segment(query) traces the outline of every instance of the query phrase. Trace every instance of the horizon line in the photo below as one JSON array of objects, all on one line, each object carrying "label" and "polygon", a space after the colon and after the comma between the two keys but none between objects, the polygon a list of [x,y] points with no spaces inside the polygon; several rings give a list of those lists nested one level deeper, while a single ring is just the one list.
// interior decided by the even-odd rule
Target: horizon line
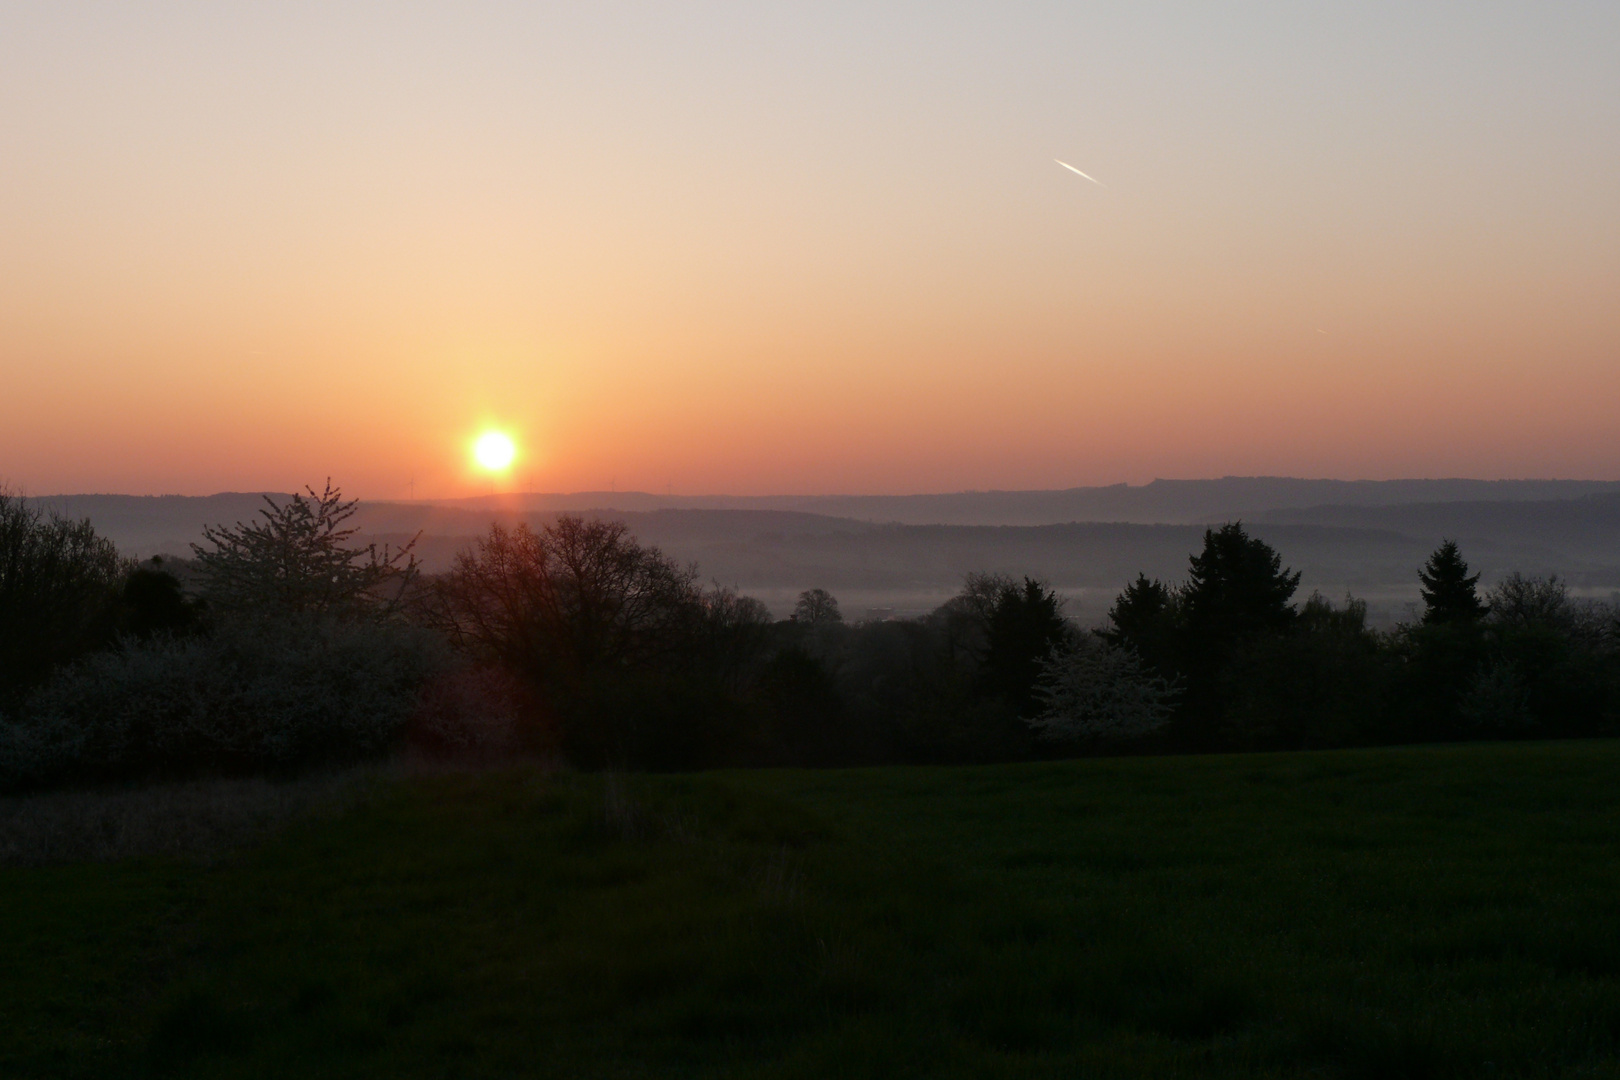
[{"label": "horizon line", "polygon": [[[751,500],[923,499],[983,495],[1045,495],[1121,490],[1144,490],[1158,484],[1209,484],[1233,481],[1259,481],[1346,485],[1379,485],[1460,483],[1490,485],[1509,484],[1576,484],[1620,486],[1620,479],[1565,477],[1490,478],[1461,476],[1399,477],[1381,479],[1292,476],[1276,474],[1229,474],[1215,477],[1158,477],[1136,485],[1127,481],[1056,488],[971,488],[917,492],[854,493],[848,492],[743,494],[712,492],[697,494],[660,493],[635,489],[580,489],[572,491],[524,490],[465,495],[412,498],[355,496],[357,502],[414,505],[475,502],[520,498],[634,497],[655,500],[684,501],[714,499]],[[289,496],[298,492],[290,490],[225,490],[202,494],[171,492],[148,494],[109,491],[67,492],[33,495],[0,487],[0,493],[31,500],[78,498],[201,499],[234,496]]]}]

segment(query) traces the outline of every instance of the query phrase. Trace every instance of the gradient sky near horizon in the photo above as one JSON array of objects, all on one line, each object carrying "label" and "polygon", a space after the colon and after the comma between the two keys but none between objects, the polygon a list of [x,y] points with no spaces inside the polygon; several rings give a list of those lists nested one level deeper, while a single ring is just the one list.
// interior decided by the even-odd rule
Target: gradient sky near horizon
[{"label": "gradient sky near horizon", "polygon": [[489,425],[511,432],[521,453],[507,488],[711,493],[907,492],[1054,487],[1243,473],[1329,477],[1620,477],[1620,6],[1614,3],[628,4],[83,3],[0,3],[0,483],[31,493],[286,490],[330,476],[363,498],[476,494],[492,484],[468,471],[470,440]]}]

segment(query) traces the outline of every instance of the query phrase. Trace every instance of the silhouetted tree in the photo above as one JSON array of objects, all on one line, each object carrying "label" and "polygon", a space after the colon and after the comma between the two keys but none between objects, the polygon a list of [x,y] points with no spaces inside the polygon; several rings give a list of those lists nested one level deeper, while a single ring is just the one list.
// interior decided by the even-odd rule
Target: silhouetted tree
[{"label": "silhouetted tree", "polygon": [[992,613],[1003,594],[1018,587],[1011,577],[995,573],[971,572],[964,576],[963,590],[930,614],[927,620],[939,629],[949,664],[973,674],[984,662]]},{"label": "silhouetted tree", "polygon": [[1458,707],[1465,734],[1480,737],[1591,735],[1611,730],[1617,701],[1616,666],[1607,612],[1572,599],[1564,582],[1556,576],[1540,577],[1511,573],[1490,590],[1484,628],[1484,660],[1466,686]]},{"label": "silhouetted tree", "polygon": [[1158,581],[1140,574],[1119,596],[1107,614],[1107,626],[1098,632],[1099,636],[1113,645],[1131,650],[1154,671],[1165,678],[1174,678],[1178,669],[1176,642],[1181,611],[1176,593]]},{"label": "silhouetted tree", "polygon": [[1514,710],[1516,675],[1502,668],[1487,639],[1484,620],[1489,610],[1477,593],[1478,574],[1471,575],[1456,543],[1447,539],[1432,553],[1419,573],[1425,610],[1417,625],[1402,625],[1392,642],[1402,662],[1398,675],[1399,691],[1392,700],[1395,734],[1404,741],[1467,737],[1482,728],[1499,730],[1513,725],[1502,719]]},{"label": "silhouetted tree", "polygon": [[1469,566],[1462,558],[1457,543],[1446,539],[1431,555],[1419,575],[1422,586],[1421,593],[1426,607],[1421,621],[1428,625],[1474,622],[1483,617],[1489,609],[1479,597],[1476,588],[1480,574],[1468,574]]},{"label": "silhouetted tree", "polygon": [[393,610],[418,573],[410,543],[397,551],[372,545],[349,547],[357,528],[344,524],[353,515],[356,501],[344,501],[329,479],[322,494],[307,487],[308,497],[296,494],[283,505],[266,496],[262,522],[204,528],[204,537],[211,548],[193,544],[200,589],[212,609],[257,615],[349,616],[387,614]]},{"label": "silhouetted tree", "polygon": [[1019,582],[1009,576],[1001,573],[971,572],[965,575],[962,591],[944,606],[959,611],[987,628],[994,611],[1009,591],[1016,591]]},{"label": "silhouetted tree", "polygon": [[1481,611],[1489,613],[1492,626],[1500,629],[1517,631],[1537,629],[1564,632],[1573,631],[1577,622],[1577,612],[1570,599],[1567,585],[1555,574],[1548,577],[1528,576],[1514,571],[1505,577],[1490,591],[1490,603],[1480,603]]},{"label": "silhouetted tree", "polygon": [[862,745],[884,756],[877,760],[924,762],[980,762],[1012,760],[1027,756],[1035,738],[1019,718],[1015,703],[988,684],[986,669],[976,660],[968,666],[947,647],[944,623],[933,617],[923,620],[871,621],[849,629],[833,670],[844,706],[845,730],[855,734]]},{"label": "silhouetted tree", "polygon": [[126,567],[113,544],[96,533],[88,519],[72,522],[52,513],[47,515],[20,498],[0,490],[0,698],[16,694],[44,679],[52,667],[106,643],[110,634],[110,608]]},{"label": "silhouetted tree", "polygon": [[498,524],[470,550],[459,553],[452,570],[436,582],[429,618],[458,644],[543,683],[603,667],[648,667],[682,652],[701,618],[703,605],[694,570],[680,568],[656,549],[637,544],[625,524],[565,516],[535,532],[524,523],[511,530]]},{"label": "silhouetted tree", "polygon": [[120,633],[139,638],[147,638],[159,633],[186,634],[198,627],[197,607],[186,598],[179,580],[163,568],[162,558],[156,557],[133,570],[125,579],[117,610],[117,628]]},{"label": "silhouetted tree", "polygon": [[769,608],[756,598],[740,595],[733,589],[716,586],[701,594],[697,659],[708,668],[728,692],[736,692],[755,667],[762,661],[770,639],[773,622]]},{"label": "silhouetted tree", "polygon": [[1366,626],[1367,605],[1348,596],[1342,608],[1313,592],[1286,633],[1257,634],[1235,645],[1223,662],[1217,687],[1222,707],[1220,734],[1224,743],[1243,749],[1300,749],[1347,745],[1373,740],[1383,735],[1388,670],[1379,637]]},{"label": "silhouetted tree", "polygon": [[800,593],[791,618],[794,622],[809,625],[823,625],[833,623],[842,623],[843,619],[836,598],[827,590],[820,588],[814,588]]},{"label": "silhouetted tree", "polygon": [[1205,531],[1203,551],[1190,557],[1189,579],[1180,595],[1183,619],[1179,652],[1188,689],[1174,726],[1177,738],[1191,746],[1209,749],[1229,739],[1230,680],[1223,674],[1235,656],[1254,649],[1257,640],[1282,636],[1292,628],[1298,615],[1289,602],[1297,588],[1301,574],[1281,568],[1281,556],[1263,541],[1249,536],[1238,522]]},{"label": "silhouetted tree", "polygon": [[864,760],[867,747],[862,745],[858,733],[846,728],[836,682],[823,661],[795,644],[779,649],[763,666],[756,687],[759,699],[766,711],[764,760],[769,764],[829,765],[854,763]]},{"label": "silhouetted tree", "polygon": [[679,567],[656,549],[637,544],[623,523],[564,516],[537,531],[524,524],[510,530],[498,524],[470,550],[460,553],[452,570],[434,583],[424,616],[472,655],[497,663],[526,680],[560,727],[564,749],[577,764],[691,767],[712,762],[725,746],[740,745],[724,669],[730,658],[715,656],[722,645],[753,641],[765,618],[758,604],[721,591],[706,598],[697,585],[695,569]]},{"label": "silhouetted tree", "polygon": [[1043,663],[1056,647],[1066,642],[1072,632],[1062,615],[1061,602],[1055,593],[1036,580],[1026,577],[1021,587],[1008,587],[1002,591],[989,615],[983,677],[986,688],[1013,703],[1022,714],[1032,712],[1036,705],[1035,687]]},{"label": "silhouetted tree", "polygon": [[1281,556],[1266,543],[1247,534],[1239,521],[1205,531],[1203,552],[1191,557],[1188,583],[1183,594],[1188,630],[1195,638],[1211,646],[1259,633],[1288,630],[1297,614],[1289,602],[1298,587],[1301,573],[1281,569]]}]

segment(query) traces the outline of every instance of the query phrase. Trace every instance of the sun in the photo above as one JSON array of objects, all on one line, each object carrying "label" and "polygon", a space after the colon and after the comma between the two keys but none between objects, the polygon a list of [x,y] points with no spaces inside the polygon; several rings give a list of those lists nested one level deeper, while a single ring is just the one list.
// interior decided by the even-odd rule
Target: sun
[{"label": "sun", "polygon": [[501,472],[510,467],[516,455],[516,448],[511,438],[505,434],[497,431],[490,431],[480,436],[474,444],[473,451],[474,459],[481,468],[491,472]]}]

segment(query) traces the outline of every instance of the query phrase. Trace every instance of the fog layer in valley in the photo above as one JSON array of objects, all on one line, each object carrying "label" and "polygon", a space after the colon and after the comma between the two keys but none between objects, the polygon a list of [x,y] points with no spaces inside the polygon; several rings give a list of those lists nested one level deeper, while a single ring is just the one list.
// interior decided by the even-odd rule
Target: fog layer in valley
[{"label": "fog layer in valley", "polygon": [[[1317,481],[1271,478],[1230,478],[1040,492],[975,492],[927,496],[692,497],[625,492],[504,495],[452,502],[362,503],[354,520],[368,540],[398,545],[419,534],[415,550],[428,572],[442,571],[493,522],[539,524],[567,511],[624,521],[639,539],[699,568],[704,577],[741,588],[785,616],[798,592],[815,586],[832,590],[853,618],[914,615],[931,609],[958,591],[965,573],[987,571],[1044,579],[1067,598],[1070,614],[1086,622],[1098,620],[1121,588],[1140,571],[1171,582],[1180,580],[1207,524],[1240,519],[1303,573],[1302,596],[1315,589],[1337,599],[1347,591],[1368,602],[1372,621],[1387,624],[1405,617],[1417,597],[1417,569],[1442,538],[1456,539],[1487,585],[1509,571],[1562,575],[1577,595],[1608,596],[1620,587],[1620,484],[1577,481]],[[204,497],[46,496],[37,500],[75,518],[88,517],[129,556],[185,555],[205,525],[249,519],[263,506],[261,494],[232,493]]]}]

